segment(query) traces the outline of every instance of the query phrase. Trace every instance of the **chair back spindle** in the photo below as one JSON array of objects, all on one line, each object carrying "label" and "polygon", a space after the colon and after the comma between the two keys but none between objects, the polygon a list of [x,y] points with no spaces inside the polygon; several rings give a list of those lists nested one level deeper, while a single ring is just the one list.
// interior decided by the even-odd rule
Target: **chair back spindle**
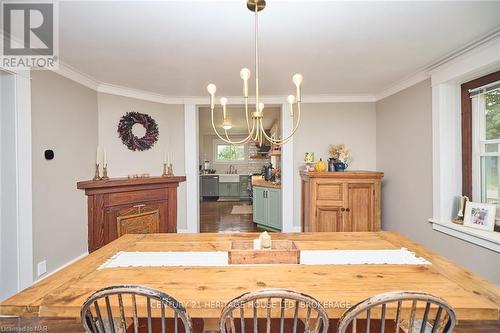
[{"label": "chair back spindle", "polygon": [[[172,297],[160,291],[141,286],[131,285],[124,286],[113,286],[98,290],[88,298],[82,307],[81,314],[82,323],[87,333],[120,333],[131,332],[131,326],[134,333],[143,332],[159,332],[192,333],[192,322],[184,307]],[[172,326],[170,330],[168,323]]]},{"label": "chair back spindle", "polygon": [[381,294],[367,299],[355,305],[346,311],[339,320],[337,333],[361,332],[372,333],[377,332],[384,333],[389,332],[400,333],[404,332],[413,333],[452,333],[456,323],[456,316],[454,311],[450,305],[444,300],[440,298],[426,293],[406,291],[400,291]]},{"label": "chair back spindle", "polygon": [[243,333],[248,332],[285,333],[290,332],[297,333],[301,332],[308,333],[326,333],[328,330],[328,318],[324,309],[320,303],[315,299],[309,296],[289,290],[281,289],[266,289],[257,291],[246,293],[234,299],[227,304],[222,311],[219,322],[220,333]]}]

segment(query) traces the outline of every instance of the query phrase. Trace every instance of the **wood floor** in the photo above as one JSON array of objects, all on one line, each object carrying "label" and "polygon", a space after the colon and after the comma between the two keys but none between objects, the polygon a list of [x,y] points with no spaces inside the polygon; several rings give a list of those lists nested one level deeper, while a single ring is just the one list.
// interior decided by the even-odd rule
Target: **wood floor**
[{"label": "wood floor", "polygon": [[231,214],[233,206],[242,205],[250,205],[251,201],[220,202],[213,200],[208,201],[204,200],[200,202],[200,232],[255,232],[259,230],[253,222],[252,214]]}]

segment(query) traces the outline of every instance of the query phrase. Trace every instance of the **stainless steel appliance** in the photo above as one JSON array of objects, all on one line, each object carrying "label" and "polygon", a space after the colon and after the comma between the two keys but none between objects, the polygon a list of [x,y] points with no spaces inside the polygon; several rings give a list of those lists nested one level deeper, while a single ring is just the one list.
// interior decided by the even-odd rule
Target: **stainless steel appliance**
[{"label": "stainless steel appliance", "polygon": [[219,196],[219,176],[217,175],[204,175],[200,177],[202,178],[201,182],[201,187],[202,197],[215,197]]}]

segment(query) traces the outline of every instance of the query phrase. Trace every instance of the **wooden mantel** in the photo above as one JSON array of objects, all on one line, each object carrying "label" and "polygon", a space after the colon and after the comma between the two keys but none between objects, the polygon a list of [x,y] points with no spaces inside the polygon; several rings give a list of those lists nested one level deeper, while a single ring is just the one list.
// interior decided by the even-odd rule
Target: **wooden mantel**
[{"label": "wooden mantel", "polygon": [[151,232],[172,233],[177,232],[177,188],[180,182],[186,181],[186,176],[172,176],[170,177],[155,177],[128,179],[124,178],[116,178],[107,180],[89,181],[82,181],[77,183],[77,188],[84,190],[88,198],[88,249],[90,253],[119,237],[120,231],[117,223],[121,217],[136,213],[151,214],[157,217],[157,225]]}]

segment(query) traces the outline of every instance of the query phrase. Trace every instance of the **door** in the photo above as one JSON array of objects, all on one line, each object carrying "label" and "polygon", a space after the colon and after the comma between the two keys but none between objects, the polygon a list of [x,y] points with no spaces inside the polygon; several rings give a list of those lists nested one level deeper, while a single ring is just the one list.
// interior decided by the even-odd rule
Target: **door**
[{"label": "door", "polygon": [[268,189],[265,196],[267,201],[267,208],[268,206],[267,213],[268,225],[273,228],[281,230],[281,191],[274,189]]},{"label": "door", "polygon": [[351,231],[347,220],[344,215],[345,215],[345,208],[337,206],[316,206],[316,223],[312,225],[312,232],[346,232]]},{"label": "door", "polygon": [[375,188],[373,183],[350,183],[348,186],[348,204],[346,210],[348,221],[352,229],[351,231],[374,231],[375,205],[374,199],[375,195]]},{"label": "door", "polygon": [[255,187],[253,189],[253,220],[254,222],[262,225],[266,224],[267,212],[268,207],[267,206],[267,201],[265,197],[265,188]]}]

